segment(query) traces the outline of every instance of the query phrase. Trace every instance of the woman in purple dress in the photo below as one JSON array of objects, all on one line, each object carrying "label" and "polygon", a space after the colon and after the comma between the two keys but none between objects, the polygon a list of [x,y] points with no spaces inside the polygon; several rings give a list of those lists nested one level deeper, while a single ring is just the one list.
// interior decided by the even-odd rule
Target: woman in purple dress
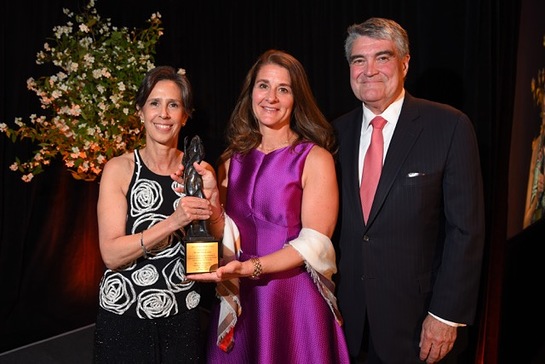
[{"label": "woman in purple dress", "polygon": [[218,174],[220,198],[226,213],[210,221],[216,231],[223,225],[224,264],[216,272],[187,276],[191,280],[216,281],[219,302],[211,317],[207,359],[208,363],[350,363],[342,330],[342,319],[337,308],[332,277],[336,272],[335,255],[331,240],[338,213],[338,193],[333,155],[334,137],[331,127],[317,106],[304,69],[298,60],[283,51],[269,50],[260,56],[247,75],[240,95],[227,127],[228,146],[221,158]]}]

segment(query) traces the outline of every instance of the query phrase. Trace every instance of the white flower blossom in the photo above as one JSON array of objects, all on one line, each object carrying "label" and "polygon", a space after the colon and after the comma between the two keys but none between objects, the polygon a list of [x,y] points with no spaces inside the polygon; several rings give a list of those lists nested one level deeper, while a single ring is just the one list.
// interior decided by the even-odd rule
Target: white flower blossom
[{"label": "white flower blossom", "polygon": [[102,73],[100,69],[96,69],[92,71],[92,74],[95,79],[100,79],[98,78],[102,77]]},{"label": "white flower blossom", "polygon": [[27,174],[22,176],[22,180],[25,182],[29,182],[33,179],[34,175],[31,173]]},{"label": "white flower blossom", "polygon": [[56,99],[62,96],[62,92],[59,90],[54,90],[51,95],[52,97],[50,98],[55,99]]},{"label": "white flower blossom", "polygon": [[36,85],[36,83],[34,79],[35,78],[30,78],[28,79],[27,80],[27,89],[31,90],[35,89]]},{"label": "white flower blossom", "polygon": [[86,37],[80,40],[80,45],[84,48],[89,48],[93,43],[93,38],[89,37]]}]

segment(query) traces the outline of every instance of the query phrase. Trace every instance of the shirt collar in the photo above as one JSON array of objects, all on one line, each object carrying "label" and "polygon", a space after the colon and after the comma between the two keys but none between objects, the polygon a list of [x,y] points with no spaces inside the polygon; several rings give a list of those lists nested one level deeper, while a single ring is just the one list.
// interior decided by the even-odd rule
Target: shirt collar
[{"label": "shirt collar", "polygon": [[[394,102],[390,104],[387,108],[380,116],[387,120],[387,123],[394,125],[396,124],[400,114],[404,99],[405,94],[405,90],[403,89],[398,98]],[[375,114],[363,104],[363,120],[365,129],[369,127],[372,119],[378,115]]]}]

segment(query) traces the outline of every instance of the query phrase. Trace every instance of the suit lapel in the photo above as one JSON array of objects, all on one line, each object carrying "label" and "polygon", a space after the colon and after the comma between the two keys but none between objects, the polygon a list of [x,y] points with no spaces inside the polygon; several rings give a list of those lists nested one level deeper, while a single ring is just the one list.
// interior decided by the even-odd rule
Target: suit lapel
[{"label": "suit lapel", "polygon": [[349,209],[352,211],[360,211],[360,220],[363,221],[363,213],[361,210],[361,206],[359,192],[359,159],[360,137],[362,125],[363,110],[360,106],[359,110],[355,110],[351,116],[351,122],[345,124],[345,126],[342,131],[345,142],[344,145],[344,149],[341,153],[342,162],[344,170],[342,174],[345,180],[342,187],[344,188],[343,193],[346,193],[348,198],[344,201],[351,201],[354,205],[353,209]]}]

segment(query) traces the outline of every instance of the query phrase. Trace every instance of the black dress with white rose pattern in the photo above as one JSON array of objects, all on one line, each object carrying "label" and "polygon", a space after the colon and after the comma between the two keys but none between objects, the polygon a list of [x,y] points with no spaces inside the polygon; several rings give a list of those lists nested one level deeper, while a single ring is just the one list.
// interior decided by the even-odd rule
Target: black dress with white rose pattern
[{"label": "black dress with white rose pattern", "polygon": [[[197,307],[200,300],[199,284],[192,282],[184,283],[184,271],[183,264],[184,254],[182,240],[184,231],[176,231],[151,250],[146,257],[142,257],[117,270],[106,269],[100,283],[99,296],[100,307],[115,314],[135,316],[142,319],[151,319],[171,316]],[[173,190],[178,184],[168,176],[157,175],[148,169],[141,160],[139,153],[134,150],[135,170],[129,186],[127,197],[128,209],[126,228],[126,234],[134,234],[145,230],[172,214],[183,195]]]}]

